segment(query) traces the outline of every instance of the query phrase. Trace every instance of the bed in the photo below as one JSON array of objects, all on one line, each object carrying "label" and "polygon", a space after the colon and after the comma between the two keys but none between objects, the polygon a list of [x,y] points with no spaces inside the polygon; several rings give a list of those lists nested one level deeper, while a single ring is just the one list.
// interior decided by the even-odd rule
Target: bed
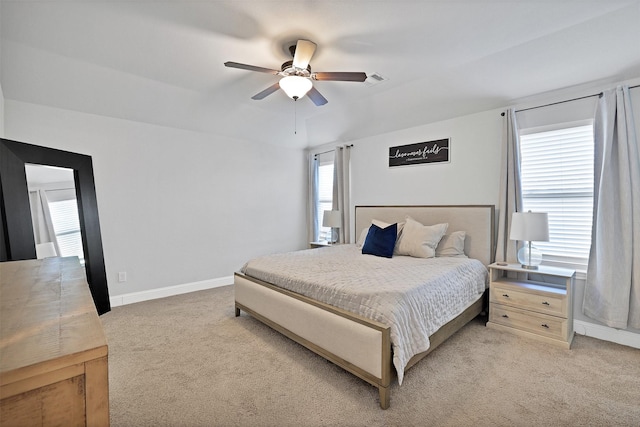
[{"label": "bed", "polygon": [[[494,207],[485,205],[452,206],[356,206],[355,211],[355,234],[361,242],[372,223],[404,223],[409,218],[424,225],[447,224],[446,237],[457,231],[465,231],[464,252],[468,257],[421,259],[405,256],[394,256],[392,260],[362,254],[361,246],[347,245],[301,251],[287,255],[278,254],[250,260],[234,277],[236,317],[243,311],[318,354],[378,388],[380,408],[387,409],[390,403],[390,384],[395,375],[401,383],[405,372],[463,326],[483,311],[485,303],[486,266],[491,263],[494,244]],[[471,291],[458,292],[464,296],[450,308],[434,310],[431,305],[425,303],[424,313],[416,311],[412,305],[407,309],[401,307],[405,304],[395,292],[376,291],[363,295],[366,283],[371,282],[371,289],[378,289],[377,278],[351,269],[359,268],[382,271],[392,264],[406,271],[397,287],[407,287],[409,296],[414,294],[413,277],[427,268],[434,271],[437,281],[428,288],[443,289],[435,298],[439,300],[450,300],[444,281],[461,286],[473,272]],[[444,266],[461,274],[460,278],[444,279],[437,272]],[[330,275],[317,280],[322,269],[328,271]],[[355,289],[354,295],[346,294],[346,288]],[[409,343],[404,341],[405,334],[412,336]],[[407,318],[402,310],[414,313]],[[429,312],[437,312],[436,316],[428,316]],[[421,317],[436,317],[427,321]],[[417,343],[413,342],[413,336],[418,336]],[[365,267],[355,266],[362,261]]]}]

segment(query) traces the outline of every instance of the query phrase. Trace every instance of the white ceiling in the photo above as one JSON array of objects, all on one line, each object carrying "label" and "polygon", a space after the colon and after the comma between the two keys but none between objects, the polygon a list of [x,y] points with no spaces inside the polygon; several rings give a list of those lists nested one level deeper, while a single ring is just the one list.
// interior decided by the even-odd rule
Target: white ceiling
[{"label": "white ceiling", "polygon": [[[112,1],[0,0],[0,81],[5,99],[41,104],[54,107],[261,142],[302,147],[355,139],[503,106],[537,94],[598,81],[619,81],[640,77],[640,0],[513,0],[367,1],[363,0],[323,1],[214,1]],[[375,86],[350,82],[315,82],[315,86],[330,102],[319,108],[305,98],[295,103],[280,91],[258,102],[250,97],[276,82],[276,76],[223,67],[227,60],[276,69],[289,58],[285,47],[304,37],[319,44],[311,63],[314,71],[361,71],[381,74],[389,80]]]},{"label": "white ceiling", "polygon": [[74,173],[73,169],[50,166],[33,164],[25,164],[25,170],[27,179],[28,187],[37,187],[52,183],[65,183],[74,182]]}]

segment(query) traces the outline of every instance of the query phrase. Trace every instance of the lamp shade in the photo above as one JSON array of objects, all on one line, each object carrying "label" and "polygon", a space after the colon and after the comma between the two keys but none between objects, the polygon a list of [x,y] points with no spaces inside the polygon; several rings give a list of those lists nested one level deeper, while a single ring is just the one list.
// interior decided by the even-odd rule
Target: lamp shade
[{"label": "lamp shade", "polygon": [[341,226],[341,218],[340,211],[334,210],[325,210],[323,214],[323,227],[340,228]]},{"label": "lamp shade", "polygon": [[548,213],[530,212],[517,212],[513,213],[511,222],[510,237],[511,240],[527,241],[549,241]]},{"label": "lamp shade", "polygon": [[295,100],[303,97],[313,86],[311,80],[307,78],[299,76],[287,76],[283,78],[279,81],[279,85],[289,97]]}]

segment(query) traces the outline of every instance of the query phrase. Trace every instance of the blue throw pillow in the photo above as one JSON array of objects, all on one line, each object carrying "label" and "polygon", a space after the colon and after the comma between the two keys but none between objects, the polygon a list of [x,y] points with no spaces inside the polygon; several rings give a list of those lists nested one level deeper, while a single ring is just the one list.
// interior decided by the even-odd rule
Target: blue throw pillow
[{"label": "blue throw pillow", "polygon": [[392,258],[397,236],[397,224],[390,225],[385,228],[380,228],[373,223],[369,229],[369,230],[362,249],[362,254],[369,254],[382,257]]}]

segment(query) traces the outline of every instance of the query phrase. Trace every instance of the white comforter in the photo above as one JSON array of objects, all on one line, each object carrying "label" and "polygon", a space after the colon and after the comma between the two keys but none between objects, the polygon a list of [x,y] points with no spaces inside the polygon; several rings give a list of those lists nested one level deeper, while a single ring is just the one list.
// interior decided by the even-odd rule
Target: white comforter
[{"label": "white comforter", "polygon": [[411,357],[428,349],[430,345],[428,337],[478,299],[486,288],[488,273],[481,261],[465,258],[434,258],[426,259],[403,256],[395,256],[391,259],[362,254],[360,248],[355,245],[339,245],[331,247],[264,256],[249,261],[241,270],[245,274],[380,322],[390,326],[394,365],[401,385],[406,365]]}]

